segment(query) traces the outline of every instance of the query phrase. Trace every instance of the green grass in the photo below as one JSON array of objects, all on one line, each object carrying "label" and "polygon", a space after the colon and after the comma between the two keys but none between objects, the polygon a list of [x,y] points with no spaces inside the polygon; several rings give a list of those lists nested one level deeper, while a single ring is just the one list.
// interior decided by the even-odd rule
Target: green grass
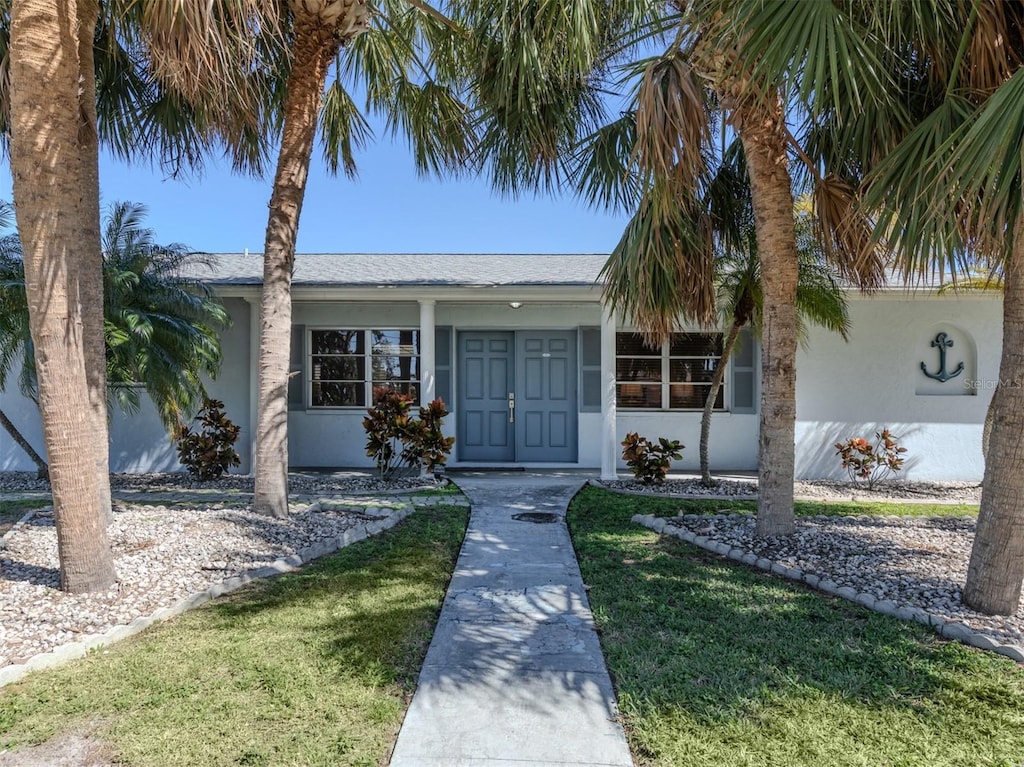
[{"label": "green grass", "polygon": [[52,500],[40,498],[34,499],[4,500],[0,501],[0,534],[7,531],[14,524],[29,510],[52,506]]},{"label": "green grass", "polygon": [[[978,504],[903,503],[876,501],[796,501],[794,507],[796,516],[855,516],[859,515],[878,516],[978,516]],[[756,500],[732,500],[684,499],[662,496],[637,494],[628,496],[635,514],[652,514],[656,516],[674,516],[679,513],[690,514],[742,513],[755,513],[757,508]],[[615,493],[599,488],[592,488],[592,492],[623,497],[622,493]]]},{"label": "green grass", "polygon": [[664,767],[876,767],[1017,766],[1024,762],[1024,671],[1008,659],[943,641],[929,628],[895,620],[722,559],[629,522],[634,512],[650,513],[651,501],[585,488],[570,506],[569,523],[637,765]]},{"label": "green grass", "polygon": [[386,762],[426,650],[469,516],[465,509],[439,507],[417,512],[396,528],[339,552],[295,573],[259,583],[67,666],[33,675],[22,682],[0,689],[0,749],[42,742],[56,734],[87,730],[110,742],[121,760],[133,767],[187,765],[378,765]]}]

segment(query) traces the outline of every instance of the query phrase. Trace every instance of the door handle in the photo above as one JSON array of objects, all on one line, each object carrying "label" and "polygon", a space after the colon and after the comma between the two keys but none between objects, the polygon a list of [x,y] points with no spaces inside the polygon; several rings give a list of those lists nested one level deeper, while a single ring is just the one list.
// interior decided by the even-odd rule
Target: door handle
[{"label": "door handle", "polygon": [[508,397],[509,419],[509,423],[515,423],[515,396],[514,392],[509,392]]}]

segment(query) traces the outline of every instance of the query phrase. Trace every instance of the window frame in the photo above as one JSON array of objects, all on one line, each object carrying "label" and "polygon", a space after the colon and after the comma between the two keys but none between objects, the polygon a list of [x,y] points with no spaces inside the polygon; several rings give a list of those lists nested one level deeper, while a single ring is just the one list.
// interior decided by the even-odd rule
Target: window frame
[{"label": "window frame", "polygon": [[[672,381],[672,362],[679,360],[721,360],[721,350],[724,343],[725,335],[721,330],[709,331],[686,330],[673,332],[661,345],[659,350],[644,346],[646,353],[641,355],[634,354],[624,355],[619,353],[619,337],[623,335],[640,336],[634,329],[616,329],[615,379],[616,406],[617,410],[632,412],[701,412],[705,406],[693,407],[672,407],[671,386],[687,382]],[[680,335],[717,336],[719,351],[718,355],[672,355],[673,338]],[[620,363],[622,359],[659,360],[660,364],[658,380],[625,380],[619,378]],[[656,406],[636,406],[623,403],[621,398],[620,387],[631,384],[646,387],[658,387],[660,396],[660,404]],[[733,362],[729,359],[718,397],[721,401],[721,407],[715,407],[713,411],[717,413],[730,412],[731,398],[730,370]],[[709,383],[693,382],[696,386],[711,388]]]},{"label": "window frame", "polygon": [[[305,411],[342,411],[365,410],[373,405],[373,390],[375,386],[387,382],[374,381],[375,370],[374,357],[386,356],[374,353],[374,333],[395,333],[410,332],[415,333],[415,354],[386,355],[413,359],[412,368],[416,374],[407,379],[396,380],[396,383],[411,385],[416,392],[415,399],[418,406],[422,384],[422,335],[420,327],[404,325],[391,327],[339,326],[307,326],[305,334],[307,371],[304,389],[306,393]],[[326,356],[343,357],[361,357],[363,369],[362,383],[364,404],[340,405],[326,405],[316,404],[313,393],[313,384],[319,382],[335,382],[350,383],[356,380],[326,379],[314,380],[314,358]],[[354,332],[362,334],[362,353],[349,355],[341,354],[317,354],[314,350],[313,333],[324,332]]]}]

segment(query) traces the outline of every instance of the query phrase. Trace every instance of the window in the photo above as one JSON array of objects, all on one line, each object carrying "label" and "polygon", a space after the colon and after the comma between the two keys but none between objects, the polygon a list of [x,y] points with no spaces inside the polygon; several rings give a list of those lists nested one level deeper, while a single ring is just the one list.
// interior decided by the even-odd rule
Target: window
[{"label": "window", "polygon": [[310,330],[311,382],[310,407],[366,407],[371,400],[373,389],[383,387],[411,395],[418,403],[420,378],[419,330],[383,330]]},{"label": "window", "polygon": [[[640,334],[621,332],[616,334],[616,387],[618,407],[626,409],[703,409],[714,373],[721,357],[722,337],[721,333],[673,333],[669,341],[660,347],[650,348]],[[719,390],[714,409],[724,409],[724,386]]]}]

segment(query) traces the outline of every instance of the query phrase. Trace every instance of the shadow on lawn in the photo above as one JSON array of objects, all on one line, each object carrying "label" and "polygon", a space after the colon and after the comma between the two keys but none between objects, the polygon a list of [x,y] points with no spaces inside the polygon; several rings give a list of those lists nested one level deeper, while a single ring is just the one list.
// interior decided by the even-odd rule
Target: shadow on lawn
[{"label": "shadow on lawn", "polygon": [[304,606],[291,629],[314,646],[323,660],[336,664],[338,673],[371,684],[398,682],[407,692],[412,689],[434,625],[465,526],[465,511],[439,507],[422,510],[392,529],[319,560],[296,572],[256,584],[209,607],[216,618],[208,623],[210,631],[249,626],[254,629],[274,622],[279,614]]},{"label": "shadow on lawn", "polygon": [[727,722],[751,714],[775,696],[805,697],[820,694],[872,708],[900,708],[922,712],[949,687],[948,672],[969,662],[969,650],[941,641],[926,627],[900,622],[732,563],[672,538],[652,539],[652,534],[629,523],[629,507],[613,508],[604,499],[590,506],[585,497],[578,499],[570,517],[574,540],[599,622],[605,654],[622,697],[685,709],[697,718],[709,722]]}]

